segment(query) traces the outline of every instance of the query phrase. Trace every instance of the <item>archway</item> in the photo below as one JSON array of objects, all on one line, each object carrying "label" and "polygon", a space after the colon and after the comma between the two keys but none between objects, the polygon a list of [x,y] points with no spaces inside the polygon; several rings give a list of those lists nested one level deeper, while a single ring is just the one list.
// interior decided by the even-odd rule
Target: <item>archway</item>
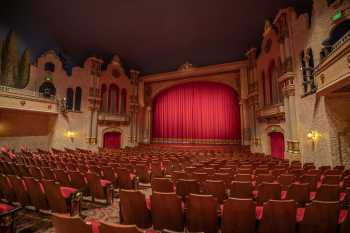
[{"label": "archway", "polygon": [[48,98],[56,95],[56,89],[53,83],[49,82],[44,82],[39,88],[39,94],[40,92],[43,96]]},{"label": "archway", "polygon": [[271,148],[271,156],[278,159],[284,159],[284,153],[285,149],[284,136],[281,132],[273,132],[269,133]]},{"label": "archway", "polygon": [[231,144],[240,142],[240,114],[239,97],[235,90],[227,85],[214,82],[205,81],[201,82],[192,82],[176,85],[159,93],[154,99],[153,103],[152,126],[152,141],[158,143],[185,143],[208,144]]},{"label": "archway", "polygon": [[104,133],[103,140],[103,148],[112,149],[117,149],[121,148],[121,134],[120,132],[116,132],[112,131],[114,132],[108,132]]}]

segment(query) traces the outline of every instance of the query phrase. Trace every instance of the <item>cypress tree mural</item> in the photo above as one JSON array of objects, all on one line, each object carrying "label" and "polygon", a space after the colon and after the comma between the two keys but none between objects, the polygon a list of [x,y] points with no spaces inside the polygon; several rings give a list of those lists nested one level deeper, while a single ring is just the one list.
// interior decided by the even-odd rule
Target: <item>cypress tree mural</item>
[{"label": "cypress tree mural", "polygon": [[19,88],[25,88],[28,83],[29,79],[30,60],[30,56],[29,49],[25,49],[22,55],[21,60],[19,66],[18,77],[16,80],[16,87]]},{"label": "cypress tree mural", "polygon": [[16,43],[16,38],[15,33],[11,30],[8,35],[6,39],[5,45],[3,49],[2,66],[2,80],[1,84],[3,85],[10,86],[14,86],[18,73],[18,53]]}]

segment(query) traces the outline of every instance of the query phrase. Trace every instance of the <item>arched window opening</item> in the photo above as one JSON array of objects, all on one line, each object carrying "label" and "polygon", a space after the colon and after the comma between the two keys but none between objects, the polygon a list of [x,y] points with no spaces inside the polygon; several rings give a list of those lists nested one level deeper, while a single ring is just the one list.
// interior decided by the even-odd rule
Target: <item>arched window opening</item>
[{"label": "arched window opening", "polygon": [[68,88],[67,90],[66,97],[66,106],[67,110],[73,110],[73,104],[74,92],[72,88]]},{"label": "arched window opening", "polygon": [[39,88],[39,93],[45,97],[48,98],[52,97],[56,95],[56,89],[54,85],[52,84],[54,83],[48,82],[44,82]]},{"label": "arched window opening", "polygon": [[123,88],[121,94],[121,113],[126,113],[127,101],[127,92],[125,88]]},{"label": "arched window opening", "polygon": [[107,87],[104,83],[101,87],[101,105],[100,110],[103,112],[108,112],[108,98]]},{"label": "arched window opening", "polygon": [[263,101],[263,105],[264,107],[267,103],[266,94],[266,82],[265,73],[263,70],[262,75],[262,85]]},{"label": "arched window opening", "polygon": [[45,71],[54,72],[55,70],[55,65],[53,63],[49,62],[45,63]]},{"label": "arched window opening", "polygon": [[269,76],[269,87],[270,99],[269,97],[270,104],[278,104],[280,101],[280,88],[278,84],[278,71],[274,61],[273,60],[270,64],[268,72]]},{"label": "arched window opening", "polygon": [[82,91],[81,87],[76,87],[75,99],[74,110],[76,111],[80,111],[81,109],[81,105]]},{"label": "arched window opening", "polygon": [[111,84],[109,88],[108,108],[110,113],[118,113],[119,111],[119,88],[115,84]]}]

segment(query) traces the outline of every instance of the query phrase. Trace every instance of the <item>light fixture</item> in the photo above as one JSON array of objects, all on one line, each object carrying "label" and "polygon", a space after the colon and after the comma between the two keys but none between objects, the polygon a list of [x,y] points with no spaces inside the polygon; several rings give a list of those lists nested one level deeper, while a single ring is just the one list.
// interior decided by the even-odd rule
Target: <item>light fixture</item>
[{"label": "light fixture", "polygon": [[314,130],[309,130],[307,134],[307,137],[310,141],[311,139],[312,145],[312,150],[315,151],[315,147],[316,143],[319,139],[321,135],[320,134],[320,133]]},{"label": "light fixture", "polygon": [[77,133],[73,131],[67,130],[64,134],[65,137],[72,139],[76,137],[77,135]]}]

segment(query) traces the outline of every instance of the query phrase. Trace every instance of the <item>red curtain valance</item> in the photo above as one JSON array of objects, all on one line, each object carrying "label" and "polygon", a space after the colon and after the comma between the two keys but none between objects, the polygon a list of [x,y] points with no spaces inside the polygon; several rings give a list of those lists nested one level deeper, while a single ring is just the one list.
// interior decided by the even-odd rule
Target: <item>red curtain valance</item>
[{"label": "red curtain valance", "polygon": [[152,136],[154,142],[189,143],[237,143],[240,139],[240,115],[239,98],[236,92],[230,87],[222,84],[211,82],[192,82],[175,86],[160,93],[155,99],[153,103]]}]

